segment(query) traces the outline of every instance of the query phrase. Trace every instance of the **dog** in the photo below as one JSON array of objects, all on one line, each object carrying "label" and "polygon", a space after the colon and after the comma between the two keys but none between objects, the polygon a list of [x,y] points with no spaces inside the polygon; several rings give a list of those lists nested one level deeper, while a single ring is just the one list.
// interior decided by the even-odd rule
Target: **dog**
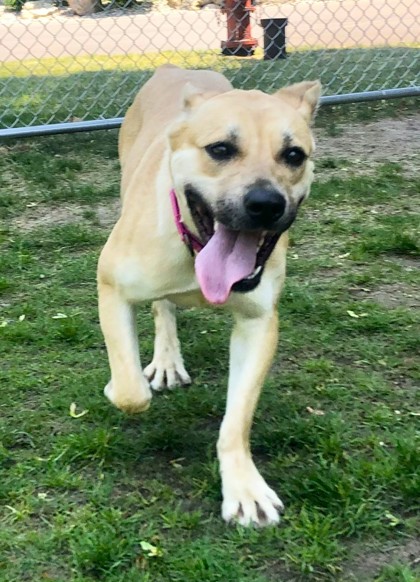
[{"label": "dog", "polygon": [[[294,221],[300,204],[307,198],[313,178],[314,141],[310,127],[319,102],[321,87],[318,81],[306,81],[283,88],[271,95],[255,90],[236,90],[224,76],[216,72],[183,70],[170,64],[159,68],[140,90],[124,119],[119,136],[122,208],[120,217],[101,253],[98,265],[99,316],[110,363],[111,379],[105,388],[105,395],[117,408],[129,413],[146,411],[150,404],[152,392],[190,383],[191,379],[185,368],[176,329],[176,306],[213,306],[231,311],[235,320],[231,336],[227,404],[217,444],[223,492],[222,513],[224,520],[245,525],[268,525],[278,523],[283,504],[258,471],[252,459],[249,442],[252,419],[263,383],[276,350],[278,331],[277,304],[285,277],[288,230]],[[152,300],[156,334],[152,361],[142,372],[135,319],[134,304]]]}]

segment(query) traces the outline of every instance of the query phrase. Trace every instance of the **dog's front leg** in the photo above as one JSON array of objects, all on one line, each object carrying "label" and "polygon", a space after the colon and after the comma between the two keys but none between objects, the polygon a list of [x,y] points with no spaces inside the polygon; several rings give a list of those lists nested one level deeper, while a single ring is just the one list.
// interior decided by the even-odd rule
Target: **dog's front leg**
[{"label": "dog's front leg", "polygon": [[276,494],[266,483],[255,466],[251,456],[249,438],[253,415],[264,380],[272,361],[277,344],[278,326],[277,314],[273,312],[256,319],[237,317],[231,338],[230,353],[230,370],[226,412],[221,426],[218,444],[218,452],[222,481],[223,496],[222,515],[226,521],[236,521],[243,525],[265,525],[279,523],[279,511],[284,507]]},{"label": "dog's front leg", "polygon": [[189,375],[185,369],[179,341],[177,333],[176,318],[176,308],[174,304],[167,300],[153,301],[152,310],[154,315],[155,327],[155,339],[153,360],[144,370],[144,374],[150,381],[151,387],[155,390],[161,390],[167,388],[171,389],[179,385],[191,384],[191,380]]},{"label": "dog's front leg", "polygon": [[111,371],[111,379],[105,388],[105,394],[114,405],[125,412],[140,412],[145,410],[150,406],[151,392],[148,383],[142,372],[140,360],[135,321],[135,308],[123,298],[118,290],[112,286],[99,281],[98,288],[100,321],[107,348]]}]

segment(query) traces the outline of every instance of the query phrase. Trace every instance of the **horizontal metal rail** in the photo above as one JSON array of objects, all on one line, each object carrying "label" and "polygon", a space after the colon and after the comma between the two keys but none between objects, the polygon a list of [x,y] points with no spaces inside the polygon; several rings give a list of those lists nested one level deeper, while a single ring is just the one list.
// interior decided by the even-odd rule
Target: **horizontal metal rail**
[{"label": "horizontal metal rail", "polygon": [[420,85],[411,87],[363,92],[326,96],[321,98],[321,105],[328,105],[345,104],[370,101],[409,97],[420,97]]},{"label": "horizontal metal rail", "polygon": [[[108,130],[120,127],[124,118],[121,117],[107,119],[91,120],[72,122],[65,122],[61,123],[0,129],[0,138],[12,138],[33,137],[47,135],[94,131],[99,130]],[[407,97],[420,97],[420,86],[413,86],[404,88],[381,90],[327,96],[321,97],[321,105],[334,105],[354,103],[378,100],[383,100]]]},{"label": "horizontal metal rail", "polygon": [[68,122],[31,126],[0,129],[0,138],[9,138],[32,137],[47,135],[93,131],[114,129],[120,127],[124,118],[119,116],[118,118],[72,122]]}]

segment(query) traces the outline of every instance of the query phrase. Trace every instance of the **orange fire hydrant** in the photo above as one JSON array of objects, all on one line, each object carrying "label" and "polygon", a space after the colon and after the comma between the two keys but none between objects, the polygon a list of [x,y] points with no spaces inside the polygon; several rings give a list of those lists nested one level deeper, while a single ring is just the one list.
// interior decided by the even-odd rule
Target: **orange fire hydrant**
[{"label": "orange fire hydrant", "polygon": [[255,11],[255,7],[252,3],[252,0],[226,0],[222,12],[227,15],[227,40],[221,42],[222,54],[229,56],[250,56],[254,54],[254,48],[258,45],[258,41],[252,37],[250,17],[250,13]]}]

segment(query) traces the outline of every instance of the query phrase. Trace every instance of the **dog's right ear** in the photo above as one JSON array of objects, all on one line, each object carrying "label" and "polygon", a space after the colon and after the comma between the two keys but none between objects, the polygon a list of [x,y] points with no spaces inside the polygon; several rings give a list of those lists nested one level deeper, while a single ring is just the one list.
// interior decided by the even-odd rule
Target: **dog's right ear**
[{"label": "dog's right ear", "polygon": [[192,83],[187,83],[183,89],[182,98],[182,102],[183,110],[187,113],[191,111],[196,107],[205,101],[219,94],[221,92],[213,91],[202,92],[196,87]]},{"label": "dog's right ear", "polygon": [[205,95],[201,92],[191,83],[187,83],[183,90],[182,97],[182,101],[183,109],[186,113],[190,111],[205,100]]},{"label": "dog's right ear", "polygon": [[182,107],[184,114],[170,126],[168,133],[169,142],[172,149],[173,150],[177,149],[183,141],[185,132],[188,126],[188,114],[194,110],[198,106],[209,99],[221,93],[218,91],[209,91],[203,92],[201,91],[191,83],[186,83],[181,96]]},{"label": "dog's right ear", "polygon": [[183,140],[183,135],[187,128],[187,122],[188,114],[197,106],[205,100],[205,95],[201,92],[191,83],[187,83],[184,87],[181,97],[181,105],[184,115],[179,118],[170,126],[167,134],[169,139],[170,146],[172,150],[178,149]]}]

